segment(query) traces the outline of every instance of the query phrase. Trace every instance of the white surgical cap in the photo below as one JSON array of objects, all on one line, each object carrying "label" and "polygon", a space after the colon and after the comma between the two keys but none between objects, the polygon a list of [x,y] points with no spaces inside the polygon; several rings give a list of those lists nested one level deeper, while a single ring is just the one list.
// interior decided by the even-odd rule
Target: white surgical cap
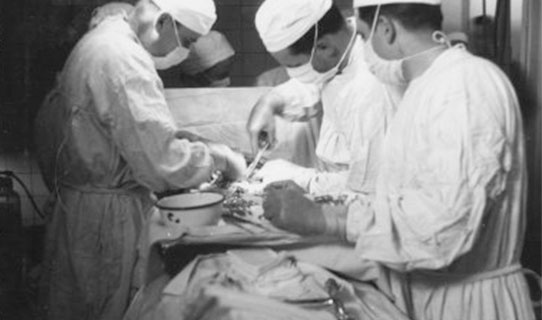
[{"label": "white surgical cap", "polygon": [[265,0],[258,10],[256,16],[255,21],[256,27],[263,42],[268,52],[276,52],[287,48],[293,44],[298,40],[319,21],[332,6],[332,0]]},{"label": "white surgical cap", "polygon": [[213,0],[152,0],[160,9],[172,15],[173,18],[190,29],[202,35],[208,33],[217,19],[215,5]]},{"label": "white surgical cap", "polygon": [[358,7],[371,6],[379,5],[396,4],[406,4],[410,3],[415,4],[419,4],[440,5],[442,2],[442,0],[353,0],[353,4],[354,8]]},{"label": "white surgical cap", "polygon": [[201,37],[191,46],[189,57],[181,63],[180,68],[183,73],[190,75],[194,75],[202,72],[212,67],[218,63],[231,57],[236,53],[224,35],[216,31],[212,31],[208,34]]}]

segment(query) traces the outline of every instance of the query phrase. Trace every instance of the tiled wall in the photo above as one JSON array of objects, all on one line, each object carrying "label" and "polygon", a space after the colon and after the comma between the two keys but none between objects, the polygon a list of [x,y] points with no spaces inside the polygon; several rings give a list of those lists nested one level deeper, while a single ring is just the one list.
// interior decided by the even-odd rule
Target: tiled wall
[{"label": "tiled wall", "polygon": [[262,0],[216,0],[218,19],[214,29],[224,33],[236,51],[235,60],[232,71],[232,84],[235,86],[251,86],[256,76],[263,72],[278,65],[266,51],[258,35],[254,25],[254,16]]}]

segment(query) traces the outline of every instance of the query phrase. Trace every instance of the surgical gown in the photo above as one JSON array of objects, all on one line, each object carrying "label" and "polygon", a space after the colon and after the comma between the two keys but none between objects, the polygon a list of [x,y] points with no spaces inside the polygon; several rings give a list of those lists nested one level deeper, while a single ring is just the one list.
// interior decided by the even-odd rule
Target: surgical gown
[{"label": "surgical gown", "polygon": [[[330,81],[324,84],[313,100],[321,100],[323,109],[322,122],[316,149],[316,154],[322,162],[320,168],[305,171],[302,175],[299,170],[293,170],[297,176],[294,180],[311,193],[320,194],[335,194],[348,189],[359,192],[369,192],[373,191],[379,164],[380,148],[387,126],[395,111],[395,99],[388,89],[371,74],[364,60],[363,48],[361,37],[356,37],[346,67]],[[284,115],[291,119],[299,119],[307,116],[307,104],[302,102],[312,100],[298,97],[301,91],[307,95],[313,95],[314,89],[300,90],[299,84],[291,80],[276,88],[278,93],[288,98],[289,103],[285,106]]]},{"label": "surgical gown", "polygon": [[209,178],[214,166],[209,150],[205,145],[174,138],[177,130],[165,100],[162,83],[154,68],[153,61],[125,20],[121,16],[105,21],[82,38],[71,53],[58,80],[58,85],[48,96],[37,117],[35,130],[38,160],[47,184],[54,190],[56,201],[48,232],[45,276],[45,293],[49,319],[121,319],[130,298],[138,273],[135,262],[142,257],[137,253],[138,239],[152,206],[151,193],[195,186]]},{"label": "surgical gown", "polygon": [[[316,154],[321,161],[320,167],[312,169],[285,166],[284,170],[289,169],[291,179],[312,194],[334,195],[343,193],[350,194],[369,194],[374,192],[377,178],[381,163],[381,148],[386,131],[395,113],[397,104],[406,88],[400,85],[384,85],[370,72],[364,58],[363,40],[359,36],[355,39],[347,66],[330,81],[320,88],[313,85],[303,85],[293,80],[275,88],[284,97],[288,97],[290,103],[285,106],[284,116],[289,119],[303,119],[312,113],[306,108],[312,102],[320,100],[323,108],[322,122],[316,149]],[[377,281],[380,289],[388,293],[400,309],[407,312],[408,293],[404,292],[404,284],[402,275],[381,266],[380,264],[355,258],[354,248],[348,245],[338,246],[333,245],[320,245],[304,248],[295,253],[301,258],[331,269],[343,271],[347,269],[349,274],[364,280]],[[322,255],[322,250],[331,250],[333,254]],[[276,174],[284,176],[284,172]]]},{"label": "surgical gown", "polygon": [[390,125],[384,142],[381,168],[374,197],[360,198],[349,206],[348,225],[349,238],[356,241],[356,251],[360,258],[375,261],[407,274],[412,298],[413,320],[465,320],[474,319],[511,320],[534,319],[528,288],[520,264],[526,218],[525,210],[526,178],[524,141],[520,111],[514,89],[503,72],[490,62],[474,56],[460,48],[452,48],[441,54],[424,74],[412,81]]}]

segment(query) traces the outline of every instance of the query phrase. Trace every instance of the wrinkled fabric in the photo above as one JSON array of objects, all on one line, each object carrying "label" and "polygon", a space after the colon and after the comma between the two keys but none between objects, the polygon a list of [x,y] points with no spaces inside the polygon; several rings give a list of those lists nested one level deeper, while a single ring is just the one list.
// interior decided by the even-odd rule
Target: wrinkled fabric
[{"label": "wrinkled fabric", "polygon": [[106,19],[113,16],[118,15],[127,16],[131,13],[134,8],[134,6],[128,3],[122,2],[109,2],[93,10],[92,16],[89,25],[89,29],[95,28],[99,24]]},{"label": "wrinkled fabric", "polygon": [[125,20],[120,17],[106,20],[86,35],[77,45],[69,57],[60,77],[57,88],[49,95],[37,117],[35,129],[38,161],[47,184],[57,195],[52,223],[49,227],[45,292],[51,319],[120,319],[129,301],[130,291],[135,284],[138,239],[152,205],[151,191],[156,192],[198,185],[209,178],[213,169],[213,162],[206,145],[175,139],[177,129],[165,100],[162,84],[155,70],[150,56],[141,45]]},{"label": "wrinkled fabric", "polygon": [[[526,178],[524,141],[520,111],[514,90],[505,75],[493,64],[475,56],[460,48],[452,48],[443,53],[424,74],[411,83],[388,130],[384,143],[382,162],[375,195],[359,199],[349,207],[349,238],[357,240],[356,248],[359,258],[375,261],[402,272],[409,272],[414,319],[508,319],[534,319],[533,311],[524,277],[520,270],[508,273],[486,274],[518,264],[522,250],[526,218],[525,213]],[[428,275],[424,270],[436,270]]]},{"label": "wrinkled fabric", "polygon": [[323,115],[316,151],[317,156],[322,160],[324,170],[320,169],[310,182],[311,188],[308,192],[319,193],[336,193],[348,189],[360,192],[373,192],[379,164],[380,148],[384,133],[395,110],[394,105],[401,93],[400,89],[390,90],[378,81],[368,70],[363,57],[363,49],[361,37],[357,37],[350,55],[347,66],[336,76],[318,91],[318,87],[313,85],[305,85],[292,80],[276,88],[275,92],[289,98],[284,113],[286,118],[296,120],[302,120],[315,113],[307,108],[307,104],[299,103],[304,101],[312,102],[318,99],[322,101]]},{"label": "wrinkled fabric", "polygon": [[286,103],[282,112],[281,116],[290,121],[306,121],[306,120],[316,116],[319,112],[318,108],[318,104],[321,100],[321,92],[322,88],[321,85],[303,83],[295,78],[291,78],[285,82],[275,87],[270,91],[272,94],[276,94],[283,98]]},{"label": "wrinkled fabric", "polygon": [[[198,295],[202,288],[207,288],[207,296],[215,286],[235,286],[235,280],[240,278],[231,271],[230,263],[225,254],[216,254],[205,256],[199,256],[195,259],[166,284],[162,279],[158,279],[138,293],[138,297],[130,307],[124,320],[163,319],[187,319],[196,314],[195,310],[200,311],[198,319],[223,319],[214,311],[213,305],[208,305],[203,310],[198,307],[206,295]],[[362,282],[349,283],[329,273],[320,267],[304,262],[298,262],[297,265],[303,273],[303,279],[312,278],[322,285],[327,279],[334,278],[341,288],[339,297],[343,301],[346,308],[355,319],[388,319],[401,320],[409,318],[402,312],[379,291],[370,284]],[[280,305],[279,301],[268,299],[255,292],[250,293],[253,299],[248,296],[249,292],[244,288],[237,287],[237,291],[229,291],[229,296],[240,303],[232,304],[223,310],[225,319],[259,319],[258,315],[253,312],[246,314],[238,311],[248,311],[261,310],[262,319],[305,319],[309,314],[292,314],[293,310],[288,310],[286,305]],[[308,288],[306,284],[295,283],[295,278],[291,279],[278,276],[274,286],[270,288],[272,292],[278,293],[285,288],[287,283],[292,281],[296,287]],[[313,319],[329,316],[334,319],[333,313],[310,313]],[[258,277],[252,284],[261,288],[263,278]],[[307,298],[306,293],[297,298]],[[218,298],[226,296],[219,294]],[[275,313],[270,312],[274,307]],[[152,300],[152,304],[145,303]]]},{"label": "wrinkled fabric", "polygon": [[285,159],[297,165],[307,168],[312,168],[320,166],[321,162],[318,158],[315,153],[318,138],[320,123],[320,118],[316,117],[312,118],[305,122],[291,122],[279,117],[275,117],[277,145],[271,151],[269,155],[269,159]]},{"label": "wrinkled fabric", "polygon": [[47,231],[47,247],[45,268],[46,280],[43,296],[48,319],[120,319],[129,302],[138,272],[135,267],[138,257],[136,249],[146,214],[152,205],[147,194],[110,194],[81,192],[74,189],[63,189],[59,194],[52,220]]}]

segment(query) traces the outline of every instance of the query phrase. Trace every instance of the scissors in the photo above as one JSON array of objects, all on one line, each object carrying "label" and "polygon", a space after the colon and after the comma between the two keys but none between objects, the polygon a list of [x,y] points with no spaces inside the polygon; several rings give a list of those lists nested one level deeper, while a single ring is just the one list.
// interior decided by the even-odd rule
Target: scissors
[{"label": "scissors", "polygon": [[254,173],[255,170],[258,164],[267,150],[269,149],[270,145],[271,145],[269,141],[265,141],[262,146],[259,150],[254,159],[247,169],[247,179],[250,179]]}]

